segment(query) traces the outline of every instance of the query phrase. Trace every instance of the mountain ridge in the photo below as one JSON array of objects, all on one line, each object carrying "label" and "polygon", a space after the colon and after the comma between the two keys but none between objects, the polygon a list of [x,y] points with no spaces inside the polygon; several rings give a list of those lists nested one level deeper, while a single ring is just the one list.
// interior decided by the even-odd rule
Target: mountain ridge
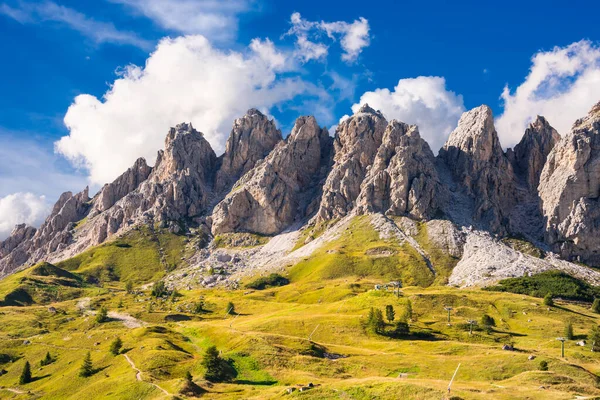
[{"label": "mountain ridge", "polygon": [[[18,225],[7,239],[0,243],[0,278],[37,261],[61,261],[127,232],[140,224],[156,226],[177,233],[199,232],[210,239],[222,234],[238,233],[274,236],[288,232],[326,230],[347,216],[381,213],[388,218],[403,217],[422,222],[448,220],[459,230],[476,230],[503,237],[522,237],[557,254],[565,260],[600,265],[596,235],[600,211],[597,200],[600,189],[600,158],[596,143],[600,143],[600,106],[599,102],[586,117],[576,121],[571,132],[561,138],[544,117],[539,117],[531,123],[516,148],[502,151],[489,106],[480,106],[465,113],[436,158],[419,134],[418,127],[393,120],[388,122],[382,114],[365,104],[351,117],[340,123],[333,139],[314,117],[299,117],[291,133],[284,139],[272,120],[253,108],[235,121],[224,154],[218,158],[201,133],[185,122],[170,129],[154,167],[149,167],[142,157],[129,169],[90,199],[87,189],[75,195],[69,192],[61,195],[48,218],[39,229]],[[197,248],[197,253],[214,252],[213,245]],[[263,265],[271,265],[273,260],[265,259]],[[283,246],[288,254],[294,247]],[[585,180],[587,185],[570,183]]]}]

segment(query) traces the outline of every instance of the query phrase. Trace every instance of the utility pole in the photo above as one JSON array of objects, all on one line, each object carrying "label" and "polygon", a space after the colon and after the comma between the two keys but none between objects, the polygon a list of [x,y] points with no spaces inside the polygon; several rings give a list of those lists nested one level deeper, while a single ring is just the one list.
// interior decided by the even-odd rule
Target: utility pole
[{"label": "utility pole", "polygon": [[558,337],[560,338],[555,339],[561,342],[561,357],[563,358],[565,357],[564,352],[564,344],[566,340],[566,338],[562,337]]},{"label": "utility pole", "polygon": [[456,370],[455,371],[449,384],[447,389],[448,393],[450,396],[451,386],[456,376],[461,364],[459,363]]},{"label": "utility pole", "polygon": [[447,319],[447,325],[450,326],[451,324],[451,312],[453,309],[453,307],[447,306],[443,308],[447,311],[448,314]]},{"label": "utility pole", "polygon": [[474,320],[468,320],[467,322],[469,325],[469,335],[472,335],[472,332],[473,326],[477,324],[478,323]]},{"label": "utility pole", "polygon": [[311,333],[308,337],[308,340],[311,341],[312,341],[312,337],[313,335],[316,331],[320,325],[318,324]]},{"label": "utility pole", "polygon": [[230,325],[229,327],[231,328],[233,323],[237,317],[239,317],[240,314],[237,314],[231,321]]}]

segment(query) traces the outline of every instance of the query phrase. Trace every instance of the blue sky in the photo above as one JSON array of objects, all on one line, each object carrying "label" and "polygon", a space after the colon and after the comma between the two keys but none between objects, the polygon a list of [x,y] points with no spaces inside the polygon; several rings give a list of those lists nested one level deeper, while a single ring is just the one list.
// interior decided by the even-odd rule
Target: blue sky
[{"label": "blue sky", "polygon": [[366,1],[184,0],[103,0],[93,1],[57,0],[49,1],[0,0],[0,52],[4,55],[0,73],[0,240],[17,220],[39,225],[49,206],[63,190],[79,191],[88,183],[94,191],[126,169],[138,156],[145,156],[151,164],[169,126],[186,120],[204,133],[218,153],[222,148],[233,119],[254,105],[273,116],[286,135],[298,115],[314,114],[322,125],[330,127],[366,100],[390,118],[417,124],[436,153],[464,110],[486,103],[494,110],[497,128],[504,146],[516,144],[529,120],[537,114],[544,114],[560,133],[566,133],[570,124],[600,99],[600,56],[597,20],[600,4],[589,1],[532,1],[524,2]]}]

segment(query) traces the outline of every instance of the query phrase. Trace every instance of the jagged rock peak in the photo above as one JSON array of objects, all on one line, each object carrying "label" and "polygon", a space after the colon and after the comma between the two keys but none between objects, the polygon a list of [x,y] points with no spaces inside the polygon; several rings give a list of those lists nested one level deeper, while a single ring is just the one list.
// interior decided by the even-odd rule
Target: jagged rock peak
[{"label": "jagged rock peak", "polygon": [[229,137],[227,141],[226,148],[221,160],[221,165],[216,177],[216,192],[223,192],[229,190],[232,184],[237,181],[240,177],[254,167],[258,161],[267,156],[282,139],[282,134],[276,127],[274,121],[269,119],[257,109],[252,108],[242,117],[235,120]]},{"label": "jagged rock peak", "polygon": [[522,139],[514,148],[514,159],[513,164],[517,173],[521,174],[525,179],[529,188],[533,191],[537,191],[540,176],[548,155],[556,143],[560,140],[560,136],[556,130],[551,126],[545,118],[541,116],[537,116],[536,120],[529,124]]},{"label": "jagged rock peak", "polygon": [[450,135],[443,148],[447,153],[452,147],[457,149],[456,155],[460,157],[460,153],[465,153],[470,155],[481,161],[486,161],[498,156],[503,153],[494,125],[493,114],[491,109],[487,105],[483,105],[462,114],[457,127]]},{"label": "jagged rock peak", "polygon": [[360,186],[365,176],[368,167],[372,164],[382,140],[387,124],[385,117],[365,104],[360,109],[357,113],[340,123],[337,129],[334,144],[334,164],[323,188],[323,193],[317,217],[318,221],[330,220],[344,216],[354,208],[356,199],[360,192]]},{"label": "jagged rock peak", "polygon": [[326,129],[320,128],[314,117],[299,117],[296,122],[292,131],[285,142],[280,142],[267,158],[243,176],[235,185],[235,189],[214,208],[212,216],[212,229],[213,235],[228,232],[251,232],[269,235],[278,233],[297,220],[305,217],[310,201],[314,199],[317,184],[325,173],[331,150],[331,140]]},{"label": "jagged rock peak", "polygon": [[33,227],[29,226],[25,224],[18,224],[12,229],[10,236],[3,241],[0,241],[0,258],[2,258],[9,254],[12,251],[21,243],[32,238],[37,230]]},{"label": "jagged rock peak", "polygon": [[357,211],[361,213],[381,212],[390,215],[406,215],[416,218],[425,218],[433,216],[438,209],[438,204],[442,197],[439,179],[435,166],[435,158],[428,144],[421,138],[417,127],[392,120],[387,126],[375,159],[361,186],[361,191],[357,201]]},{"label": "jagged rock peak", "polygon": [[597,251],[600,247],[600,180],[600,102],[591,109],[587,116],[577,121],[570,132],[557,143],[549,154],[540,178],[539,191],[544,216],[546,220],[546,239],[564,257],[600,266],[600,255]]},{"label": "jagged rock peak", "polygon": [[108,209],[114,205],[119,200],[137,188],[141,183],[147,179],[153,169],[148,166],[144,158],[138,158],[133,166],[111,183],[104,185],[94,201],[93,207],[89,216],[91,217]]},{"label": "jagged rock peak", "polygon": [[515,180],[513,168],[502,150],[494,125],[492,110],[487,106],[483,105],[462,114],[457,127],[450,135],[447,141],[440,151],[439,156],[446,164],[454,177],[466,191],[475,201],[474,220],[481,222],[484,227],[494,232],[502,232],[505,219],[516,202],[515,193]]},{"label": "jagged rock peak", "polygon": [[216,160],[216,156],[208,141],[205,139],[203,134],[194,129],[191,123],[181,123],[170,129],[165,140],[165,150],[159,152],[154,170],[151,176],[155,181],[165,179],[169,176],[187,169],[200,176],[205,181],[212,181]]}]

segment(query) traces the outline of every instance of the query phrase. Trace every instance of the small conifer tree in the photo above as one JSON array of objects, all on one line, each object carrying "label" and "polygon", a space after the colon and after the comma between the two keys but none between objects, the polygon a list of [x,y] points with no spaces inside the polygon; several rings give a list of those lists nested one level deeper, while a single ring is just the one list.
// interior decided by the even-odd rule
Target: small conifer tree
[{"label": "small conifer tree", "polygon": [[19,384],[26,384],[31,382],[32,380],[31,367],[29,361],[26,361],[26,362],[23,369],[19,379]]}]

